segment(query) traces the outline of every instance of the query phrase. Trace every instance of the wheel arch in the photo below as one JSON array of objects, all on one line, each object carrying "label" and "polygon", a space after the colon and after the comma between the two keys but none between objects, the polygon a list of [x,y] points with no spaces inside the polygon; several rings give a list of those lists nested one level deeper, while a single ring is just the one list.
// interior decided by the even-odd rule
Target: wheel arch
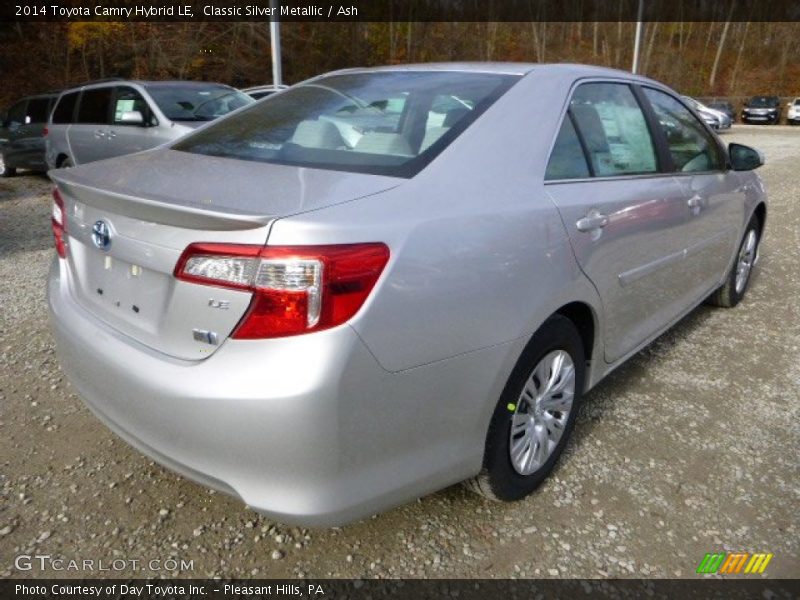
[{"label": "wheel arch", "polygon": [[575,326],[581,338],[583,345],[587,367],[591,364],[595,349],[595,345],[597,326],[597,320],[593,309],[586,302],[577,301],[566,304],[552,314],[567,317]]},{"label": "wheel arch", "polygon": [[753,215],[757,217],[759,222],[759,238],[763,237],[763,233],[766,223],[767,213],[766,202],[760,201],[753,211]]}]

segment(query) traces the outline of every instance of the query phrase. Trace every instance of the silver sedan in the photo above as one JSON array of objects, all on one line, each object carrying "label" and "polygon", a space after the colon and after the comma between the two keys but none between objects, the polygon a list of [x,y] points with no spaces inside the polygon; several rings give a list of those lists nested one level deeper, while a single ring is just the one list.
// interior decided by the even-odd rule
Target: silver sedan
[{"label": "silver sedan", "polygon": [[498,500],[517,500],[532,492],[550,472],[570,437],[584,392],[703,301],[730,308],[743,298],[764,232],[767,207],[764,187],[754,170],[764,162],[760,152],[742,145],[725,146],[680,96],[657,82],[618,71],[577,65],[437,64],[341,71],[317,77],[208,125],[166,147],[50,173],[55,184],[52,223],[57,253],[49,277],[49,304],[62,368],[93,412],[129,443],[178,473],[238,497],[252,508],[285,522],[331,526],[358,519],[464,480],[477,492]]}]

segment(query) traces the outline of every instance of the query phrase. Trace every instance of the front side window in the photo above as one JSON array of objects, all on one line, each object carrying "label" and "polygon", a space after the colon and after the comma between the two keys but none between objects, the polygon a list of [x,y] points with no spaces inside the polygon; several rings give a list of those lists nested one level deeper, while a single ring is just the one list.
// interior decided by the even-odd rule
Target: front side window
[{"label": "front side window", "polygon": [[47,121],[48,111],[48,98],[33,98],[28,102],[26,123],[44,123]]},{"label": "front side window", "polygon": [[85,124],[107,124],[109,119],[109,109],[111,101],[112,89],[111,87],[84,90],[79,103],[77,122]]},{"label": "front side window", "polygon": [[658,171],[655,149],[644,115],[631,89],[627,84],[609,83],[587,83],[579,86],[572,97],[570,109],[587,151],[595,176],[612,176],[653,173]]},{"label": "front side window", "polygon": [[659,123],[666,137],[669,150],[676,172],[699,172],[724,169],[724,157],[720,148],[713,136],[699,120],[682,104],[678,100],[667,94],[651,88],[644,88],[644,92],[652,107]]},{"label": "front side window", "polygon": [[52,115],[52,122],[55,124],[66,124],[72,122],[74,111],[79,93],[77,92],[73,92],[62,95],[58,101]]},{"label": "front side window", "polygon": [[512,75],[483,73],[435,71],[378,71],[327,76],[299,85],[185,138],[172,147],[176,150],[262,162],[405,177],[412,177],[449,144],[520,77]]},{"label": "front side window", "polygon": [[196,85],[166,84],[161,83],[147,85],[147,91],[167,118],[173,121],[208,121],[213,120],[230,112],[254,102],[253,98],[230,87],[219,85]]},{"label": "front side window", "polygon": [[545,180],[575,179],[589,177],[590,173],[584,152],[571,120],[571,116],[567,114],[564,119],[549,160],[545,175]]},{"label": "front side window", "polygon": [[135,89],[128,87],[117,87],[115,93],[114,104],[112,114],[112,122],[117,125],[122,124],[122,115],[127,112],[138,112],[141,114],[145,124],[150,124],[152,117],[152,111],[144,98]]}]

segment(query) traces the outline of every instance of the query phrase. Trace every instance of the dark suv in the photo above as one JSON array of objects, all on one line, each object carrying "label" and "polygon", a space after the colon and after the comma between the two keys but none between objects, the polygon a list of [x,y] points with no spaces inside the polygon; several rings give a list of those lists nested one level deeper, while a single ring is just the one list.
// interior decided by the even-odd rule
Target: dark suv
[{"label": "dark suv", "polygon": [[750,123],[779,124],[781,116],[781,110],[780,99],[776,96],[753,96],[745,105],[742,111],[742,122]]},{"label": "dark suv", "polygon": [[11,106],[3,115],[0,124],[0,176],[13,176],[18,168],[46,171],[44,132],[49,115],[58,93],[50,93],[23,98]]}]

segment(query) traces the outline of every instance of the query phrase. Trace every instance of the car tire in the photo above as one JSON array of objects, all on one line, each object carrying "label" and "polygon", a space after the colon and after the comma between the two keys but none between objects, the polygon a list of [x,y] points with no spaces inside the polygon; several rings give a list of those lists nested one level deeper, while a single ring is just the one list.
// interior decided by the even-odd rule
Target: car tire
[{"label": "car tire", "polygon": [[752,269],[758,259],[758,248],[761,234],[759,219],[754,215],[749,222],[737,251],[736,258],[726,278],[726,282],[710,296],[707,302],[714,306],[729,308],[735,307],[744,297],[752,274]]},{"label": "car tire", "polygon": [[[533,492],[551,472],[569,440],[579,408],[585,379],[585,356],[582,340],[573,322],[560,315],[555,315],[545,322],[526,346],[503,391],[492,416],[487,434],[482,471],[475,477],[463,483],[470,490],[495,501],[513,501],[521,499]],[[568,411],[562,410],[568,404]]]},{"label": "car tire", "polygon": [[70,158],[64,158],[60,163],[58,168],[64,168],[62,169],[71,168],[74,166]]},{"label": "car tire", "polygon": [[3,155],[0,153],[0,177],[11,177],[16,175],[16,168],[11,167],[7,166]]}]

